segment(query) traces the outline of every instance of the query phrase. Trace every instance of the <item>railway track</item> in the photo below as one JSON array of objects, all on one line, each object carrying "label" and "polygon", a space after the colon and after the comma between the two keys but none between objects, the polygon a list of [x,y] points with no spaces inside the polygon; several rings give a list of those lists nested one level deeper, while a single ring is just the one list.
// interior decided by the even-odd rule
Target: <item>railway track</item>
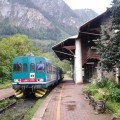
[{"label": "railway track", "polygon": [[[4,107],[0,109],[0,120],[22,120],[28,110],[36,103],[37,99],[34,97],[35,98],[20,99],[16,99],[17,100],[15,101],[13,100],[14,102],[12,102],[8,104],[4,106]],[[12,99],[14,99],[16,98],[12,98],[11,97],[11,102],[12,100]]]},{"label": "railway track", "polygon": [[[14,95],[10,96],[9,94],[10,97],[6,97],[8,96],[7,94],[4,98],[4,95],[2,99],[1,97],[0,104],[0,120],[21,120],[23,119],[27,112],[28,111],[31,109],[33,105],[37,102],[38,98],[37,98],[34,96],[33,95],[22,99],[17,99]],[[57,86],[55,84],[54,86],[50,87],[45,96],[47,96],[51,91],[53,89]],[[1,105],[2,103],[3,105],[3,107],[1,107]],[[5,103],[7,104],[4,105],[4,103]],[[8,102],[9,101],[11,102]]]},{"label": "railway track", "polygon": [[[13,106],[14,104],[16,104],[16,100],[14,99],[14,95],[11,96],[7,98],[4,98],[4,99],[0,100],[0,114],[6,111],[5,110],[9,109],[10,107]],[[14,99],[14,100],[13,100]]]}]

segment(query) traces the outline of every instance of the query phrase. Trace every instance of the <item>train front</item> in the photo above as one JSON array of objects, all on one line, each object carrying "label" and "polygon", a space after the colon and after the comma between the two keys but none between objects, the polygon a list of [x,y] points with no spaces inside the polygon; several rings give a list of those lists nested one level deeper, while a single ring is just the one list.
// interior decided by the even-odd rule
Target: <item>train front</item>
[{"label": "train front", "polygon": [[12,86],[15,91],[15,96],[18,98],[20,98],[26,95],[28,95],[32,93],[34,93],[36,97],[41,97],[46,93],[46,89],[44,89],[44,83],[46,78],[45,69],[45,63],[44,58],[37,57],[33,56],[24,56],[22,57],[18,57],[14,58],[12,65],[13,66],[12,69],[13,67],[12,76]]}]

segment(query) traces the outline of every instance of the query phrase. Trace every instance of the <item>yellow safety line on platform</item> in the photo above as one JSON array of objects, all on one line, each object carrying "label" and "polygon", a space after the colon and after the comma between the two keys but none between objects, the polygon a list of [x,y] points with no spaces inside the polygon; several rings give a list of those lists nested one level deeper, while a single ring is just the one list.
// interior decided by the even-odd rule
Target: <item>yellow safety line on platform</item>
[{"label": "yellow safety line on platform", "polygon": [[60,120],[60,109],[61,97],[64,86],[65,85],[63,85],[60,93],[57,105],[57,109],[56,120]]}]

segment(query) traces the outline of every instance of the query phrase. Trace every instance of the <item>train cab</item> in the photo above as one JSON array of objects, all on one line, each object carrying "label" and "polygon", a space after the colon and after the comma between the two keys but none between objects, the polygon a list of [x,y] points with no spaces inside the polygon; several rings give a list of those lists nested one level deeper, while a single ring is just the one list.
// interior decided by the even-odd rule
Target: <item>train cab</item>
[{"label": "train cab", "polygon": [[[39,56],[29,55],[25,55],[27,56],[22,56],[16,57],[13,59],[12,66],[12,86],[15,91],[15,95],[19,97],[19,96],[23,96],[24,94],[28,94],[32,92],[35,93],[35,96],[43,96],[40,94],[40,91],[45,91],[48,87],[53,85],[57,83],[60,78],[60,73],[61,72],[57,71],[57,67],[53,64],[47,59],[43,57]],[[38,94],[38,90],[39,92]]]}]

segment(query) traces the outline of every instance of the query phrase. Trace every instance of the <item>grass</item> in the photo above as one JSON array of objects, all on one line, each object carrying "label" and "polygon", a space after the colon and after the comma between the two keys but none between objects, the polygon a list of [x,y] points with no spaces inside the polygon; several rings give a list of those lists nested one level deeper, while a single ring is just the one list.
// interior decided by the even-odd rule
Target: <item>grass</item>
[{"label": "grass", "polygon": [[116,103],[118,102],[108,100],[106,103],[106,105],[108,108],[109,109],[115,114],[119,117],[120,117],[120,103]]},{"label": "grass", "polygon": [[0,102],[0,109],[8,105],[8,104],[16,102],[16,99],[8,99],[10,98],[3,100]]},{"label": "grass", "polygon": [[45,95],[44,97],[40,98],[36,103],[26,114],[23,120],[31,120],[35,113],[42,104],[46,97]]},{"label": "grass", "polygon": [[10,81],[6,81],[4,82],[0,82],[0,89],[7,88],[12,86],[12,82]]},{"label": "grass", "polygon": [[[1,120],[16,120],[17,117],[22,115],[22,114],[26,112],[26,109],[18,109],[17,112],[12,110],[13,109],[6,111],[5,114],[1,114],[0,119]],[[2,104],[1,108],[6,106],[6,105],[16,102],[18,103],[16,104],[21,103],[23,102],[23,99],[21,99],[17,101],[16,101],[15,97],[14,99],[7,99],[3,100],[1,106]],[[14,108],[16,108],[15,106]]]},{"label": "grass", "polygon": [[69,74],[64,74],[64,78],[71,78],[71,75]]}]

